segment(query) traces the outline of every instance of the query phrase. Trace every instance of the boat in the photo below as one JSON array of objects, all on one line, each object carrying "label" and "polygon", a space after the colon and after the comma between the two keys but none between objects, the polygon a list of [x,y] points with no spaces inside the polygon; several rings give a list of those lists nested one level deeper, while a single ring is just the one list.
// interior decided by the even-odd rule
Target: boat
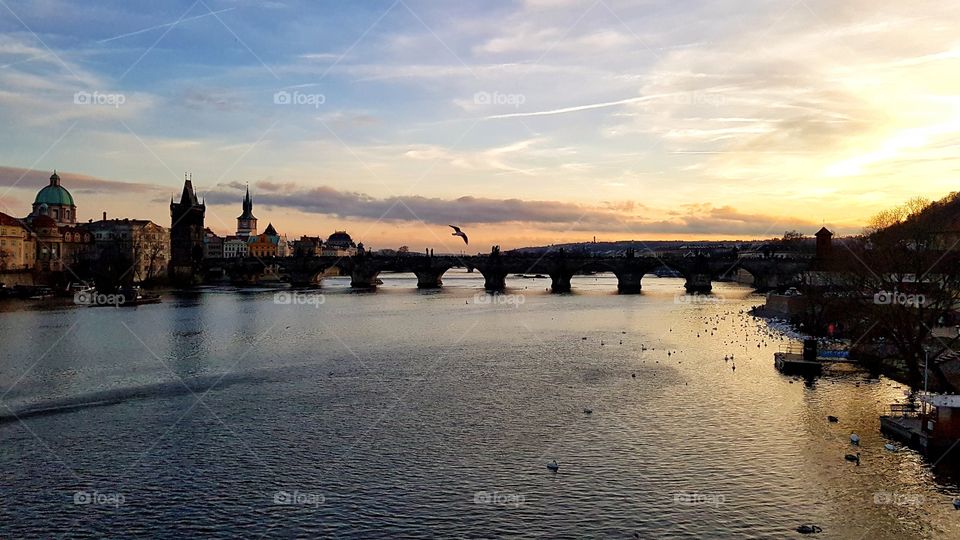
[{"label": "boat", "polygon": [[118,304],[118,307],[125,307],[149,304],[160,303],[162,298],[157,294],[144,294],[140,287],[134,286],[132,287],[124,287],[119,290],[119,294],[121,294],[124,300],[123,302]]},{"label": "boat", "polygon": [[55,296],[55,292],[53,288],[42,286],[19,286],[20,285],[14,287],[18,297],[34,300],[51,298]]},{"label": "boat", "polygon": [[75,297],[79,294],[90,294],[95,293],[96,290],[94,286],[86,282],[81,281],[77,282],[71,282],[61,291],[61,295],[65,297]]}]

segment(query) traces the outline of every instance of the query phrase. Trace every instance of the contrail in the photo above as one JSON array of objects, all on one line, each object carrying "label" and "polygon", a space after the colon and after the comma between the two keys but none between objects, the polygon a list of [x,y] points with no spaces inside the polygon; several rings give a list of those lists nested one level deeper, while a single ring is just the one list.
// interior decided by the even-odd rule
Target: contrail
[{"label": "contrail", "polygon": [[487,120],[510,118],[553,115],[602,108],[610,107],[656,99],[667,96],[669,94],[663,94],[659,95],[642,96],[615,101],[582,105],[543,111],[512,113],[488,116],[483,119]]},{"label": "contrail", "polygon": [[105,43],[116,40],[167,27],[176,25],[195,20],[209,16],[218,14],[234,10],[235,8],[232,7],[206,13],[174,22],[162,24],[147,28],[123,34],[100,40],[96,43]]}]

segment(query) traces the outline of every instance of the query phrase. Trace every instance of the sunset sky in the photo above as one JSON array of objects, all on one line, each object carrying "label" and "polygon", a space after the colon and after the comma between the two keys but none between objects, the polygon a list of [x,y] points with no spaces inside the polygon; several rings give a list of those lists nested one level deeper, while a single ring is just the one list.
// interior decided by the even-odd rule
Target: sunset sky
[{"label": "sunset sky", "polygon": [[462,249],[446,224],[461,224],[472,240],[467,252],[578,240],[767,238],[793,228],[811,234],[823,224],[842,234],[858,232],[871,214],[915,196],[942,197],[960,187],[960,3],[898,0],[656,1],[591,0],[298,2],[281,0],[116,1],[0,0],[0,211],[22,217],[54,167],[74,196],[82,221],[101,216],[147,218],[169,227],[169,197],[179,192],[186,171],[208,204],[207,225],[223,235],[234,232],[244,186],[249,183],[262,230],[269,221],[288,236],[323,235],[342,228],[371,247]]}]

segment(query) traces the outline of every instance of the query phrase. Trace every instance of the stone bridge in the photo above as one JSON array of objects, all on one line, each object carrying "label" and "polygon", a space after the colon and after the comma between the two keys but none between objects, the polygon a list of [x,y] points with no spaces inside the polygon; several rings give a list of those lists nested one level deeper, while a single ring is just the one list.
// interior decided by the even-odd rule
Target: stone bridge
[{"label": "stone bridge", "polygon": [[210,275],[225,274],[236,284],[255,284],[266,275],[273,274],[295,286],[319,285],[323,274],[333,268],[351,277],[351,286],[357,288],[376,288],[379,273],[390,272],[412,273],[416,275],[418,288],[436,288],[442,286],[442,275],[451,268],[458,267],[479,271],[484,277],[484,288],[489,291],[504,291],[508,274],[539,274],[550,275],[552,292],[570,292],[573,275],[606,272],[614,273],[618,281],[618,291],[622,293],[639,293],[642,288],[642,277],[661,267],[667,267],[678,272],[686,279],[685,288],[690,293],[706,293],[711,291],[713,282],[728,276],[740,268],[753,275],[755,288],[760,291],[784,288],[798,282],[800,274],[811,266],[812,258],[801,255],[784,256],[766,256],[759,253],[674,253],[610,256],[594,256],[554,251],[539,255],[494,252],[489,255],[463,256],[434,256],[407,254],[400,256],[385,256],[367,253],[349,257],[318,256],[274,258],[210,259],[204,261],[205,271]]}]

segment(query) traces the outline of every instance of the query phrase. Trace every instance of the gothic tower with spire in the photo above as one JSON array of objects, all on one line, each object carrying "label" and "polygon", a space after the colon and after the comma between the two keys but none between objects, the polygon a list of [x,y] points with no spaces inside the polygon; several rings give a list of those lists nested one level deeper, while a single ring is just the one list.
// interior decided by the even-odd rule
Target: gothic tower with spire
[{"label": "gothic tower with spire", "polygon": [[198,269],[203,257],[205,204],[199,200],[194,191],[192,180],[185,177],[184,185],[179,203],[175,203],[172,197],[170,202],[171,220],[171,254],[169,274],[174,281],[185,282],[194,282],[200,277]]},{"label": "gothic tower with spire", "polygon": [[237,230],[236,235],[241,238],[246,239],[257,235],[257,219],[252,213],[252,209],[253,205],[249,190],[249,186],[247,186],[245,197],[242,204],[242,214],[237,219]]}]

